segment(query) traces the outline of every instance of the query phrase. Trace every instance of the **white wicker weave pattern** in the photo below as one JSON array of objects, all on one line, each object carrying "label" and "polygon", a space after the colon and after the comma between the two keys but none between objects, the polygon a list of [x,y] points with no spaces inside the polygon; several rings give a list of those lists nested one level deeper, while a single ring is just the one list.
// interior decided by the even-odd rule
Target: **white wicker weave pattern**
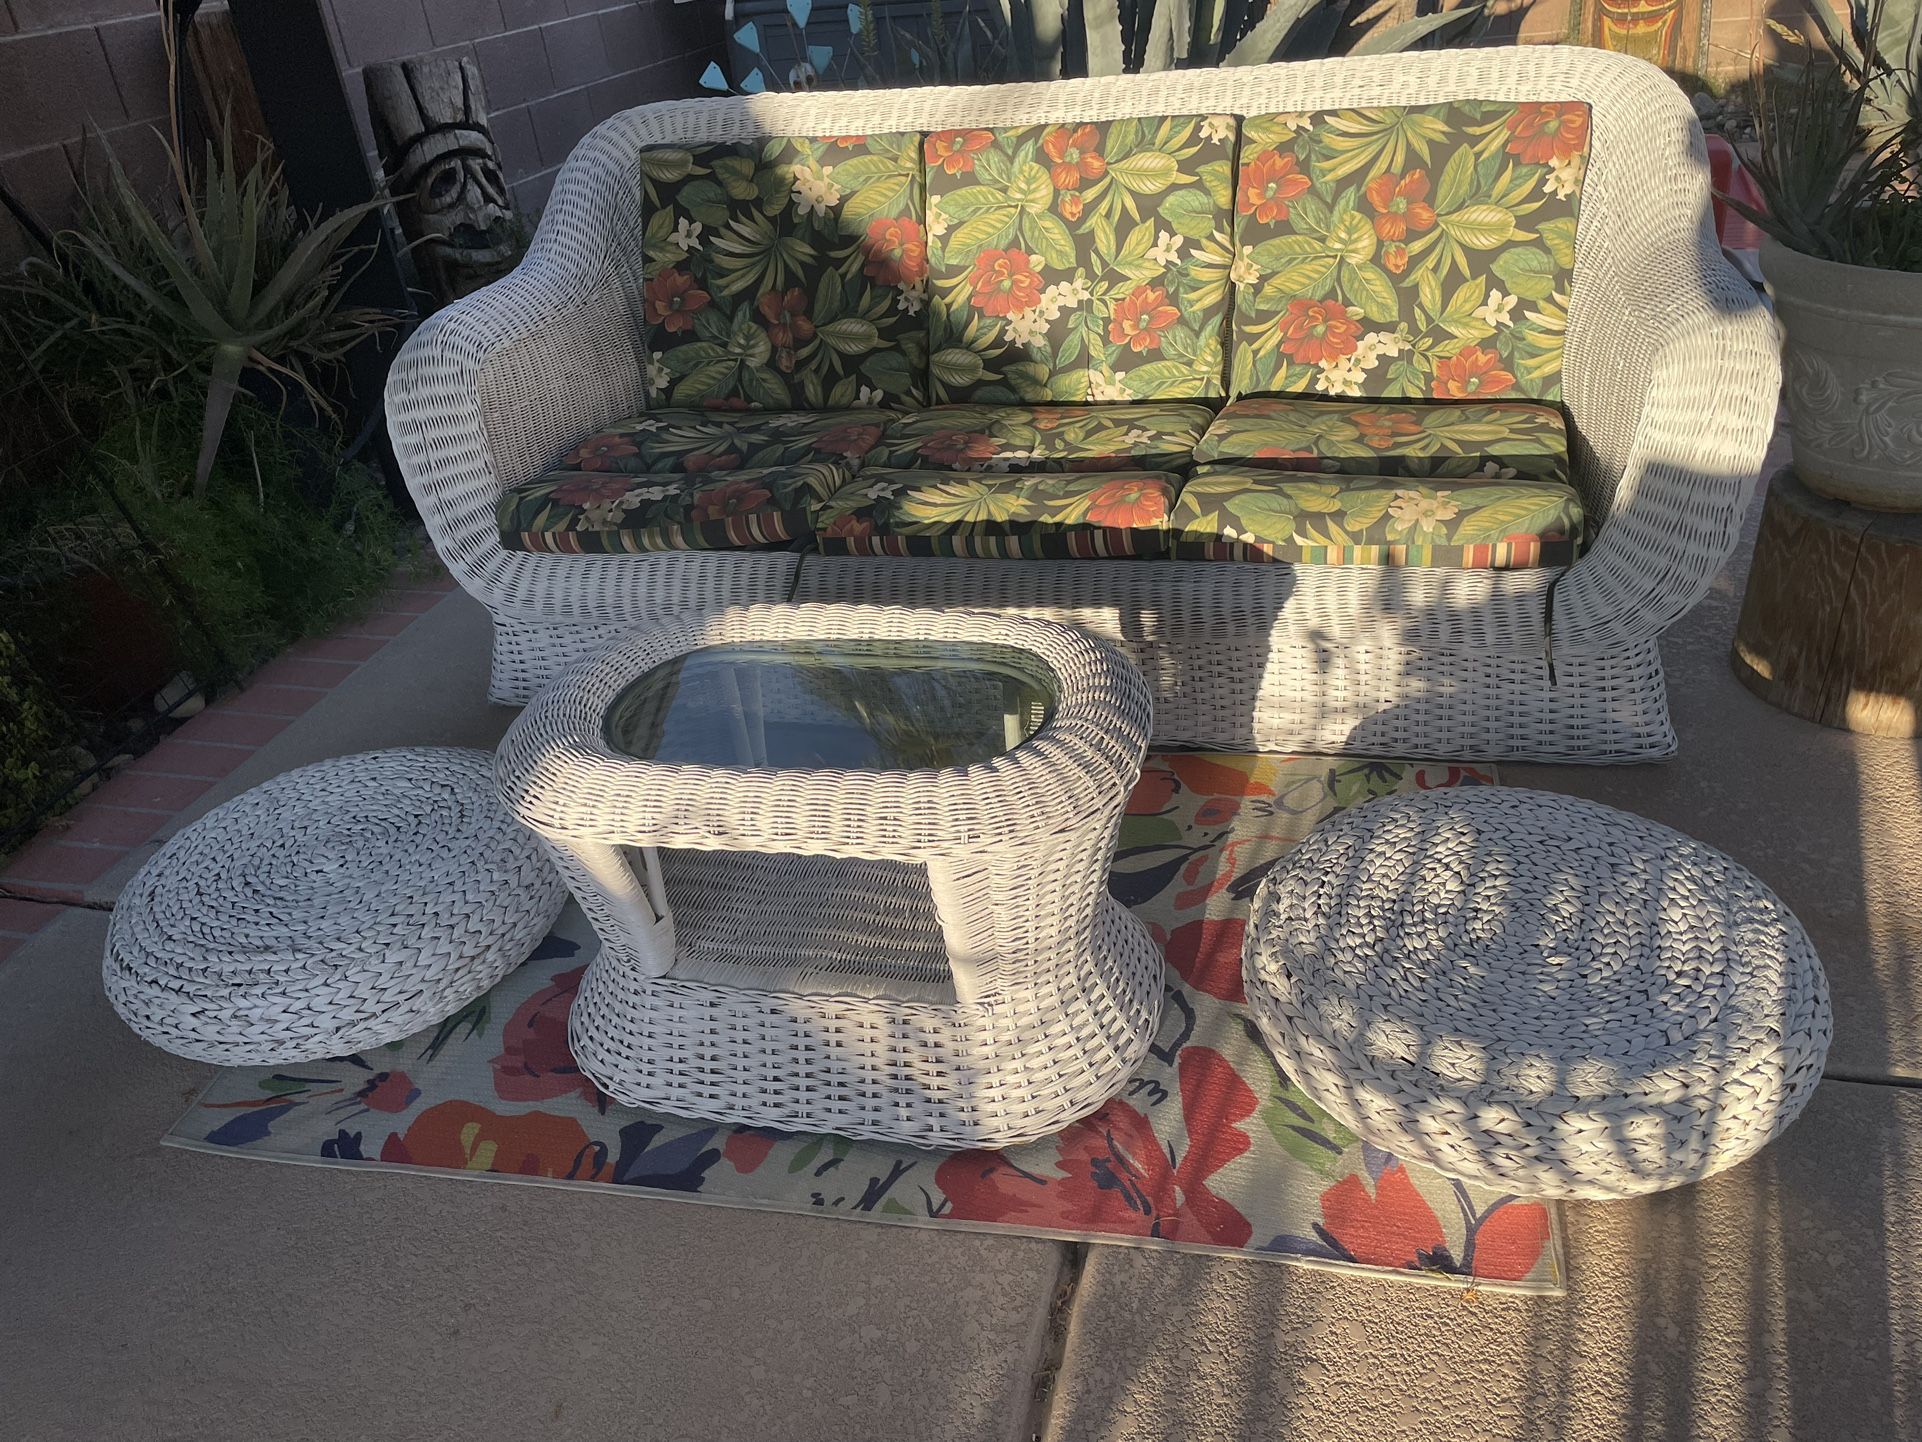
[{"label": "white wicker weave pattern", "polygon": [[[1211,668],[1235,654],[1234,694],[1318,694],[1311,725],[1290,702],[1246,716],[1208,692],[1157,693],[1160,740],[1442,755],[1594,760],[1666,755],[1674,748],[1654,638],[1698,600],[1733,545],[1772,425],[1779,370],[1768,316],[1715,246],[1700,128],[1679,90],[1650,65],[1579,47],[1538,46],[1375,57],[1012,86],[721,98],[647,106],[610,119],[583,141],[563,171],[529,257],[512,276],[437,314],[406,345],[387,392],[397,452],[441,556],[498,619],[521,628],[496,659],[496,698],[523,701],[552,673],[569,625],[636,621],[687,607],[781,598],[793,577],[794,557],[747,554],[585,557],[505,553],[492,514],[501,487],[529,478],[588,431],[643,406],[637,155],[642,148],[782,134],[843,134],[1209,111],[1250,114],[1334,106],[1403,105],[1467,98],[1588,101],[1593,108],[1591,164],[1585,186],[1564,369],[1578,484],[1601,533],[1556,588],[1552,632],[1561,688],[1548,684],[1545,572],[1490,583],[1449,572],[1274,566],[1266,578],[1206,582],[1243,596],[1189,612],[1192,628],[1154,637],[1169,652]],[[938,578],[809,563],[801,576],[808,597],[1020,611],[1037,583],[1049,596],[1037,614],[1071,615],[1089,563],[954,563]],[[1147,637],[1174,596],[1194,590],[1175,565],[1152,565],[1135,579],[1128,627]],[[1373,651],[1338,687],[1323,686],[1328,650],[1354,646]],[[1253,639],[1233,619],[1260,597]],[[877,590],[884,573],[904,582],[891,596]]]},{"label": "white wicker weave pattern", "polygon": [[418,748],[376,751],[329,760],[282,774],[214,810],[167,842],[130,882],[113,911],[102,970],[106,992],[117,1013],[146,1040],[180,1056],[227,1065],[290,1063],[343,1055],[399,1039],[458,1010],[524,961],[563,909],[567,893],[538,840],[504,813],[492,785],[492,757],[475,749]]},{"label": "white wicker weave pattern", "polygon": [[1251,1008],[1282,1069],[1337,1118],[1377,1146],[1455,1177],[1538,1197],[1623,1197],[1680,1185],[1737,1165],[1798,1116],[1819,1081],[1832,1030],[1825,976],[1803,928],[1768,888],[1724,855],[1669,829],[1594,803],[1523,790],[1470,788],[1387,799],[1346,812],[1314,831],[1261,885],[1244,949],[1244,971]]},{"label": "white wicker weave pattern", "polygon": [[[999,1146],[1046,1135],[1103,1103],[1127,1078],[1152,1039],[1161,1003],[1161,958],[1143,926],[1106,893],[1106,868],[1151,729],[1149,691],[1115,651],[1081,633],[1035,620],[858,607],[762,606],[680,617],[614,642],[544,691],[507,732],[498,757],[497,782],[510,808],[548,841],[603,943],[573,1006],[569,1038],[581,1068],[619,1101],[674,1113],[936,1146]],[[637,676],[703,645],[805,639],[999,642],[1039,657],[1056,678],[1056,708],[1040,731],[1007,753],[975,765],[937,770],[851,771],[667,765],[616,753],[603,732],[608,705]],[[631,847],[658,848],[659,884],[635,864]]]}]

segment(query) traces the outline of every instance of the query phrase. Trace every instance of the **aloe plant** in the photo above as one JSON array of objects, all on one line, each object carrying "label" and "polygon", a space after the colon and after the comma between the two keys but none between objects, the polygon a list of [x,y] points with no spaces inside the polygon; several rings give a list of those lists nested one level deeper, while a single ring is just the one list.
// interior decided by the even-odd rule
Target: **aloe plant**
[{"label": "aloe plant", "polygon": [[1802,54],[1755,77],[1756,152],[1751,170],[1765,205],[1753,209],[1734,196],[1724,200],[1785,247],[1820,259],[1889,270],[1922,271],[1922,118],[1916,101],[1922,85],[1922,12],[1917,0],[1881,0],[1852,8],[1845,29],[1818,2],[1810,8],[1825,45],[1813,47],[1800,33],[1771,21],[1778,35]]},{"label": "aloe plant", "polygon": [[384,202],[370,202],[309,223],[300,216],[277,166],[264,157],[243,168],[237,160],[230,127],[223,126],[218,146],[209,142],[198,183],[189,177],[178,132],[163,136],[180,215],[163,219],[135,187],[111,146],[96,138],[109,166],[105,193],[91,198],[82,226],[57,236],[53,260],[31,262],[12,285],[37,325],[30,361],[67,358],[110,367],[130,388],[148,390],[187,382],[204,391],[203,424],[193,492],[202,498],[244,374],[250,371],[301,390],[323,414],[330,410],[309,371],[338,359],[370,333],[393,323],[377,310],[344,305],[351,232]]}]

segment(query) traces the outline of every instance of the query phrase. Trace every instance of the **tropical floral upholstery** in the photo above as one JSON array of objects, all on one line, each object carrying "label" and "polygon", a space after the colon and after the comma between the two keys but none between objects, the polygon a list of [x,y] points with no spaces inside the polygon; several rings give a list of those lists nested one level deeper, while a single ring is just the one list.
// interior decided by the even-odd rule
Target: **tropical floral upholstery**
[{"label": "tropical floral upholstery", "polygon": [[1333,396],[1558,399],[1580,197],[1589,149],[1589,108],[1582,103],[1463,101],[1446,104],[1253,116],[1243,119],[1236,193],[1231,393],[1320,393]]},{"label": "tropical floral upholstery", "polygon": [[650,394],[676,407],[731,402],[767,409],[922,403],[926,360],[927,257],[920,135],[907,134],[798,138],[643,151],[639,163],[645,218],[644,318],[651,352]]},{"label": "tropical floral upholstery", "polygon": [[880,410],[718,413],[705,410],[658,410],[615,423],[583,441],[559,461],[560,471],[622,472],[637,474],[718,471],[819,462],[844,463],[851,471],[879,442],[893,416]]},{"label": "tropical floral upholstery", "polygon": [[1006,559],[1156,556],[1165,554],[1169,519],[1180,479],[1169,473],[1141,470],[1067,474],[987,475],[906,470],[869,470],[820,504],[814,516],[818,547],[825,553],[851,555],[920,555]]},{"label": "tropical floral upholstery", "polygon": [[1194,449],[1213,420],[1213,412],[1204,406],[1167,403],[1101,406],[964,405],[935,408],[890,422],[882,439],[866,457],[868,468],[922,468],[969,471],[1105,471],[1137,469],[1186,473],[1191,467]]},{"label": "tropical floral upholstery", "polygon": [[1375,403],[1292,397],[1252,397],[1226,405],[1196,449],[1197,462],[1230,462],[1262,469],[1361,475],[1544,480],[1564,483],[1570,474],[1565,420],[1556,406],[1525,402],[1459,403]]},{"label": "tropical floral upholstery", "polygon": [[933,132],[924,137],[932,298],[930,385],[934,401],[1114,402],[1134,399],[1212,397],[1222,394],[1221,334],[1229,292],[1233,116],[1181,116]]},{"label": "tropical floral upholstery", "polygon": [[1182,489],[1172,519],[1175,554],[1188,560],[1285,561],[1298,564],[1400,566],[1507,570],[1571,564],[1579,542],[1584,512],[1575,491],[1566,484],[1540,480],[1434,482],[1414,479],[1357,476],[1328,478],[1234,466],[1204,466]]},{"label": "tropical floral upholstery", "polygon": [[599,554],[679,550],[760,548],[784,544],[810,535],[812,507],[847,481],[846,468],[829,463],[732,470],[722,474],[630,474],[617,471],[557,471],[505,491],[498,503],[498,521],[505,549],[532,552]]}]

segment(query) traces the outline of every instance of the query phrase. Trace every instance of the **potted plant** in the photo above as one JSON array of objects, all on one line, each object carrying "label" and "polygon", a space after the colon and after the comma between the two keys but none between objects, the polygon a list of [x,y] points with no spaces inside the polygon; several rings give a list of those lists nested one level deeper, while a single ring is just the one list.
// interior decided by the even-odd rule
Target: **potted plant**
[{"label": "potted plant", "polygon": [[1760,261],[1783,329],[1785,390],[1794,469],[1808,488],[1830,497],[1870,508],[1922,512],[1922,119],[1918,119],[1918,61],[1922,46],[1922,9],[1912,0],[1879,0],[1852,8],[1845,33],[1821,0],[1810,7],[1827,47],[1811,46],[1792,30],[1776,29],[1809,52],[1803,60],[1759,77],[1755,86],[1757,151],[1753,172],[1766,209],[1729,202],[1766,233]]}]

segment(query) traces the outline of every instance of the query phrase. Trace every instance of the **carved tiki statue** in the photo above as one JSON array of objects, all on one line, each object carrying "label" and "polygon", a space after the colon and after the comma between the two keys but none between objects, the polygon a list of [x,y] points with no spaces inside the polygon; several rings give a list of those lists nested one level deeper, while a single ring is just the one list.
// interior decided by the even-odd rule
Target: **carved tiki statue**
[{"label": "carved tiki statue", "polygon": [[519,229],[496,146],[488,126],[482,79],[473,61],[446,57],[424,57],[368,66],[365,81],[375,139],[401,225],[425,284],[442,303],[464,296],[508,272],[517,258]]}]

